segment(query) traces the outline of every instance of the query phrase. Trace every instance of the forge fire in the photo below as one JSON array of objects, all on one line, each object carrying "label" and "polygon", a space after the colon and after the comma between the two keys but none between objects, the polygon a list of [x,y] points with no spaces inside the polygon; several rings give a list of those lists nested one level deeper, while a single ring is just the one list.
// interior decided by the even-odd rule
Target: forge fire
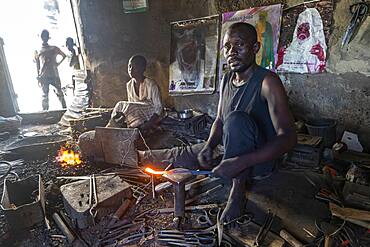
[{"label": "forge fire", "polygon": [[80,154],[77,150],[76,153],[74,150],[66,148],[67,147],[62,147],[58,152],[58,154],[56,158],[57,162],[63,167],[78,166],[82,165],[82,161],[81,159]]}]

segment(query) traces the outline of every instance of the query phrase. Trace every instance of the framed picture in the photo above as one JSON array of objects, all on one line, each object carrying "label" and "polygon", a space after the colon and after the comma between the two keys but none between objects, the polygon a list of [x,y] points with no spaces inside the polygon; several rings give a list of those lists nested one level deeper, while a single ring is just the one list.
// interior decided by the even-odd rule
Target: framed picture
[{"label": "framed picture", "polygon": [[198,94],[209,94],[215,92],[217,77],[217,67],[219,54],[220,16],[216,15],[197,19],[181,21],[171,23],[171,41],[170,56],[169,79],[169,95]]},{"label": "framed picture", "polygon": [[148,8],[148,1],[146,0],[122,0],[123,5],[124,13],[136,13],[145,12]]}]

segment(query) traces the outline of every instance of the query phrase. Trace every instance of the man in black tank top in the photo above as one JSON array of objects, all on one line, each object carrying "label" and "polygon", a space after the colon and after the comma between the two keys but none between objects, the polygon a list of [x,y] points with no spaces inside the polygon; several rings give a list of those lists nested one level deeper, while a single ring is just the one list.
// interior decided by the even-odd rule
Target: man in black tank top
[{"label": "man in black tank top", "polygon": [[[220,97],[217,116],[212,126],[210,135],[203,149],[199,152],[198,159],[201,167],[205,169],[211,169],[216,176],[232,179],[233,183],[228,202],[221,218],[222,222],[227,222],[241,215],[244,209],[246,200],[247,181],[253,177],[266,175],[271,172],[274,160],[294,147],[296,143],[296,135],[292,117],[288,105],[287,97],[281,81],[276,74],[258,66],[255,61],[260,45],[257,41],[257,34],[255,29],[252,25],[245,23],[235,23],[229,27],[223,39],[224,55],[231,70],[225,75],[220,86]],[[225,150],[221,163],[214,167],[212,156],[217,145],[223,143]]]}]

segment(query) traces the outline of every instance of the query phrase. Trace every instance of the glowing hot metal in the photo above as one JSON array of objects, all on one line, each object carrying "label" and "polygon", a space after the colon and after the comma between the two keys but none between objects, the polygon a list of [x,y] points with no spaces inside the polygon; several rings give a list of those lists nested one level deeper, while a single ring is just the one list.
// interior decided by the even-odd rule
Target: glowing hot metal
[{"label": "glowing hot metal", "polygon": [[158,175],[162,175],[166,172],[164,171],[157,171],[149,167],[146,167],[144,171],[150,174]]}]

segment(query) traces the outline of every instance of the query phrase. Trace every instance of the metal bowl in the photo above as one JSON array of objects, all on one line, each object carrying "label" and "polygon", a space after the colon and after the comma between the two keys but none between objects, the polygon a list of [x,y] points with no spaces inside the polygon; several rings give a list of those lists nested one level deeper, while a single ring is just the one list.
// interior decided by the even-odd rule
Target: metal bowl
[{"label": "metal bowl", "polygon": [[184,109],[186,110],[178,111],[177,114],[178,118],[181,119],[188,119],[192,117],[193,117],[193,110],[191,109]]}]

